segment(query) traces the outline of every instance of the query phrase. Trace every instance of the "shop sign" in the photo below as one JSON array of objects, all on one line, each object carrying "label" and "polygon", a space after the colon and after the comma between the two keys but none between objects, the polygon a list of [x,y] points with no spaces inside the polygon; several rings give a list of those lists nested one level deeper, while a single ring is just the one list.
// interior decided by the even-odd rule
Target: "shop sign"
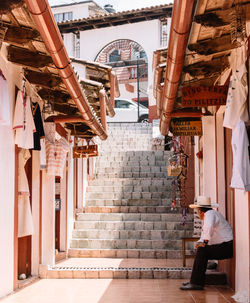
[{"label": "shop sign", "polygon": [[77,146],[73,147],[73,158],[85,158],[98,156],[98,146],[94,144],[95,145],[91,145]]},{"label": "shop sign", "polygon": [[173,121],[171,122],[172,128],[172,132],[174,136],[202,136],[202,122],[200,121],[194,120],[196,121],[180,121],[176,120],[178,121]]},{"label": "shop sign", "polygon": [[207,86],[187,87],[183,87],[182,90],[182,106],[185,107],[203,107],[219,105],[225,105],[227,97],[228,88],[227,84],[223,86]]}]

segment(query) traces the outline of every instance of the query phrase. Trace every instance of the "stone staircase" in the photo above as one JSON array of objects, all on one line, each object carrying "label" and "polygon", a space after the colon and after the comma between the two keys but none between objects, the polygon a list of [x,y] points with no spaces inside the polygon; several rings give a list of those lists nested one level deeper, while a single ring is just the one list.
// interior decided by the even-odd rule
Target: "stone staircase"
[{"label": "stone staircase", "polygon": [[170,209],[171,179],[167,175],[166,169],[168,161],[169,151],[151,151],[152,133],[152,126],[144,124],[115,124],[109,127],[109,139],[99,145],[100,155],[96,162],[96,178],[90,182],[87,191],[87,196],[85,212],[77,214],[71,245],[70,256],[77,256],[77,250],[82,257],[85,249],[89,254],[91,250],[100,250],[100,256],[103,254],[101,250],[106,250],[106,254],[115,257],[119,256],[137,258],[181,257],[181,236],[192,236],[192,216],[189,216],[185,228],[181,225],[181,213],[172,213]]},{"label": "stone staircase", "polygon": [[[57,277],[60,270],[62,277],[71,267],[72,277],[80,276],[84,277],[141,278],[188,278],[190,274],[190,268],[177,268],[175,264],[180,263],[182,243],[181,238],[185,236],[192,237],[193,225],[193,215],[187,215],[187,222],[185,226],[181,225],[182,217],[179,209],[172,212],[170,208],[171,200],[171,179],[167,174],[166,168],[168,164],[169,151],[153,151],[151,147],[152,135],[152,126],[148,124],[117,124],[109,125],[109,136],[107,140],[99,143],[99,156],[96,161],[96,172],[95,179],[89,182],[86,195],[86,206],[84,212],[77,214],[69,252],[69,258],[113,258],[115,266],[98,266],[98,262],[90,268],[69,266],[63,267],[57,266],[51,269],[50,277]],[[121,265],[125,262],[118,263],[116,259],[131,259],[130,267]],[[168,259],[174,259],[178,262],[169,267]],[[192,249],[192,243],[190,243],[190,249]],[[93,259],[89,263],[93,264]]]}]

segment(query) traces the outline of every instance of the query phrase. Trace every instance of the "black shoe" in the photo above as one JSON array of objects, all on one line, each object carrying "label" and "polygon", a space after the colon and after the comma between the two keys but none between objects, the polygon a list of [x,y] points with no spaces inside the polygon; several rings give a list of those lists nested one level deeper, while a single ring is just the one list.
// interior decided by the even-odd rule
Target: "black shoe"
[{"label": "black shoe", "polygon": [[203,286],[189,283],[185,284],[187,285],[183,285],[179,288],[182,290],[203,290]]},{"label": "black shoe", "polygon": [[208,262],[207,267],[207,269],[212,270],[217,268],[217,263],[215,262]]}]

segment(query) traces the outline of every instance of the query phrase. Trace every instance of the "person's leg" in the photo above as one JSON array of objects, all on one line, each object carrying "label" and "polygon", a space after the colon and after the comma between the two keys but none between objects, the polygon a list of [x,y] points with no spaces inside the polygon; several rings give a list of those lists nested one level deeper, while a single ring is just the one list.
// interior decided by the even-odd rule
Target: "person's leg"
[{"label": "person's leg", "polygon": [[192,273],[191,276],[190,283],[196,285],[204,286],[205,282],[205,275],[208,259],[208,254],[207,250],[208,246],[204,246],[206,247],[198,247],[193,265]]},{"label": "person's leg", "polygon": [[204,247],[200,247],[197,249],[196,256],[194,261],[193,268],[190,281],[190,284],[204,286],[205,282],[205,274],[207,266],[208,260],[214,259],[217,260],[232,258],[233,256],[233,241],[229,241],[231,242],[225,242],[221,244],[215,245],[208,245]]}]

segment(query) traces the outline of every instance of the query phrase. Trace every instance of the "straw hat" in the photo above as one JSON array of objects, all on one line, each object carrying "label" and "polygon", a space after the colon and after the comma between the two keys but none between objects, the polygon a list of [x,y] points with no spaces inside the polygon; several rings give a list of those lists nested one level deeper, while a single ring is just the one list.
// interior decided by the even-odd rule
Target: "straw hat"
[{"label": "straw hat", "polygon": [[198,207],[203,208],[201,207],[206,208],[215,208],[219,207],[219,204],[211,204],[211,199],[210,197],[202,196],[198,196],[197,201],[197,203],[195,204],[190,204],[189,207],[192,208],[200,208]]}]

